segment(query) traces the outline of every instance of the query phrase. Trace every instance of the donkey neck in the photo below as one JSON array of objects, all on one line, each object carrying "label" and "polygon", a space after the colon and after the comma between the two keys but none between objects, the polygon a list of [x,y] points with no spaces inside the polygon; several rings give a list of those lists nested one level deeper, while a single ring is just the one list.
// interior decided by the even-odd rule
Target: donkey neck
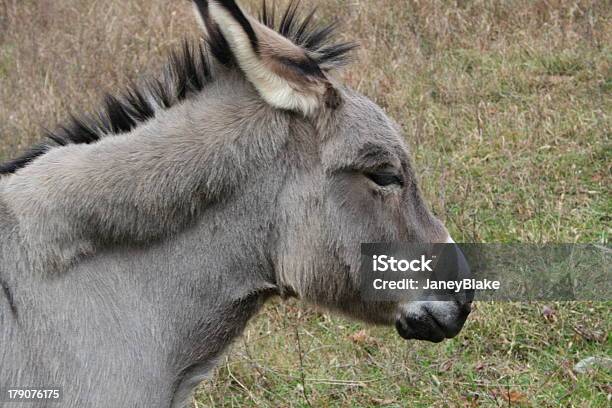
[{"label": "donkey neck", "polygon": [[[65,406],[170,406],[170,400],[179,406],[202,378],[210,372],[219,357],[268,297],[274,293],[274,287],[268,278],[270,272],[262,245],[265,237],[259,228],[243,231],[244,238],[234,236],[237,227],[244,228],[245,220],[238,217],[222,231],[221,225],[204,221],[171,239],[148,248],[119,250],[101,254],[80,263],[69,271],[51,279],[26,279],[16,287],[15,300],[19,309],[20,338],[3,339],[3,343],[21,350],[22,362],[37,361],[36,370],[26,370],[44,378],[54,378],[64,386]],[[58,374],[53,372],[57,360],[63,364]],[[87,361],[87,367],[81,367],[81,361]],[[33,378],[22,378],[24,384]]]},{"label": "donkey neck", "polygon": [[228,79],[221,78],[199,95],[158,114],[154,119],[126,134],[108,136],[92,145],[71,145],[55,148],[3,181],[2,197],[17,219],[21,241],[34,270],[50,273],[65,270],[79,260],[109,247],[120,247],[135,243],[146,244],[172,236],[192,224],[207,207],[228,200],[244,183],[248,183],[270,167],[281,152],[288,138],[290,115],[267,107],[248,83],[228,73]]},{"label": "donkey neck", "polygon": [[[66,406],[169,406],[171,401],[177,406],[186,398],[234,338],[240,334],[249,319],[269,296],[275,293],[274,276],[267,246],[274,215],[275,193],[269,189],[261,189],[260,178],[254,178],[229,199],[209,205],[192,225],[173,235],[150,245],[110,247],[98,251],[62,273],[49,276],[22,275],[14,290],[15,302],[20,312],[21,338],[8,339],[7,343],[22,347],[22,361],[38,361],[35,372],[43,378],[54,378],[53,363],[33,356],[52,356],[66,366],[59,371],[67,377],[57,380],[65,385]],[[112,378],[93,378],[104,373],[110,373]],[[87,369],[80,366],[80,361],[87,361]],[[99,384],[92,388],[86,384]]]}]

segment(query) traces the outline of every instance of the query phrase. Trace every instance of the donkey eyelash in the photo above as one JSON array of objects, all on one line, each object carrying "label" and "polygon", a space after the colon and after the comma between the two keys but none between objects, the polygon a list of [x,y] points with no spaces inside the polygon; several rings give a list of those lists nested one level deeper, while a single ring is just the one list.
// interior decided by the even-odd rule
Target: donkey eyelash
[{"label": "donkey eyelash", "polygon": [[395,184],[403,187],[404,183],[403,179],[400,175],[387,171],[379,171],[377,172],[368,172],[364,173],[366,177],[378,185],[382,187],[386,187]]}]

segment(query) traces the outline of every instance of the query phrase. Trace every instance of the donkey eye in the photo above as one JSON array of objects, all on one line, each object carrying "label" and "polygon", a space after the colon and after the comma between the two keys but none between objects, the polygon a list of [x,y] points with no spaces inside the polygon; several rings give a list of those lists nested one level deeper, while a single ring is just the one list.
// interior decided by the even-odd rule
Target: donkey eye
[{"label": "donkey eye", "polygon": [[403,186],[403,180],[401,176],[395,173],[387,171],[377,171],[375,172],[369,172],[365,173],[366,177],[367,177],[371,180],[378,185],[383,187],[395,184],[396,185]]}]

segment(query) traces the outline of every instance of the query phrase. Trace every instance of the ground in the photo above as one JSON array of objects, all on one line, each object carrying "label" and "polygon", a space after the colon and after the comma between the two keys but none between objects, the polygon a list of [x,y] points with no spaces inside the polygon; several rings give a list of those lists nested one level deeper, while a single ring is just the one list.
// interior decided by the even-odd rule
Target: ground
[{"label": "ground", "polygon": [[[612,7],[607,1],[515,0],[499,2],[460,0],[453,1],[337,0],[317,2],[322,20],[339,19],[342,36],[362,44],[353,64],[342,75],[345,81],[378,102],[404,129],[426,197],[458,242],[575,242],[607,244],[612,227],[610,115],[612,111]],[[459,337],[437,345],[402,341],[392,329],[368,327],[295,302],[274,301],[256,318],[220,365],[212,379],[200,387],[193,406],[416,406],[547,406],[610,407],[612,372],[599,368],[585,374],[574,373],[573,366],[584,357],[612,356],[610,302],[536,303],[479,303]],[[0,0],[0,160],[39,140],[41,127],[52,127],[72,112],[88,111],[98,104],[101,91],[120,89],[127,79],[158,70],[167,53],[185,36],[197,36],[188,1],[142,0]],[[260,0],[244,1],[253,8]]]}]

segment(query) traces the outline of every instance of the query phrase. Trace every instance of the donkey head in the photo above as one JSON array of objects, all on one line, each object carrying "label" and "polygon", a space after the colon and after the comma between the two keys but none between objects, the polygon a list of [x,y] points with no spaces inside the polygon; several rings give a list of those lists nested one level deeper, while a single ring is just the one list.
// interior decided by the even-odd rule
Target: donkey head
[{"label": "donkey head", "polygon": [[287,167],[277,201],[275,235],[272,254],[277,284],[284,295],[294,295],[312,302],[370,322],[396,325],[402,337],[436,341],[455,336],[461,328],[470,310],[469,300],[459,299],[441,301],[434,299],[417,302],[365,302],[360,297],[360,243],[400,241],[424,243],[453,242],[443,224],[431,214],[420,192],[407,147],[399,127],[372,101],[337,82],[332,76],[353,44],[320,45],[321,39],[329,34],[329,28],[306,32],[312,15],[301,25],[295,23],[295,5],[290,6],[278,33],[270,28],[270,16],[263,15],[263,23],[248,16],[233,0],[195,1],[195,9],[208,36],[228,46],[233,60],[259,95],[262,103],[289,116]]}]

